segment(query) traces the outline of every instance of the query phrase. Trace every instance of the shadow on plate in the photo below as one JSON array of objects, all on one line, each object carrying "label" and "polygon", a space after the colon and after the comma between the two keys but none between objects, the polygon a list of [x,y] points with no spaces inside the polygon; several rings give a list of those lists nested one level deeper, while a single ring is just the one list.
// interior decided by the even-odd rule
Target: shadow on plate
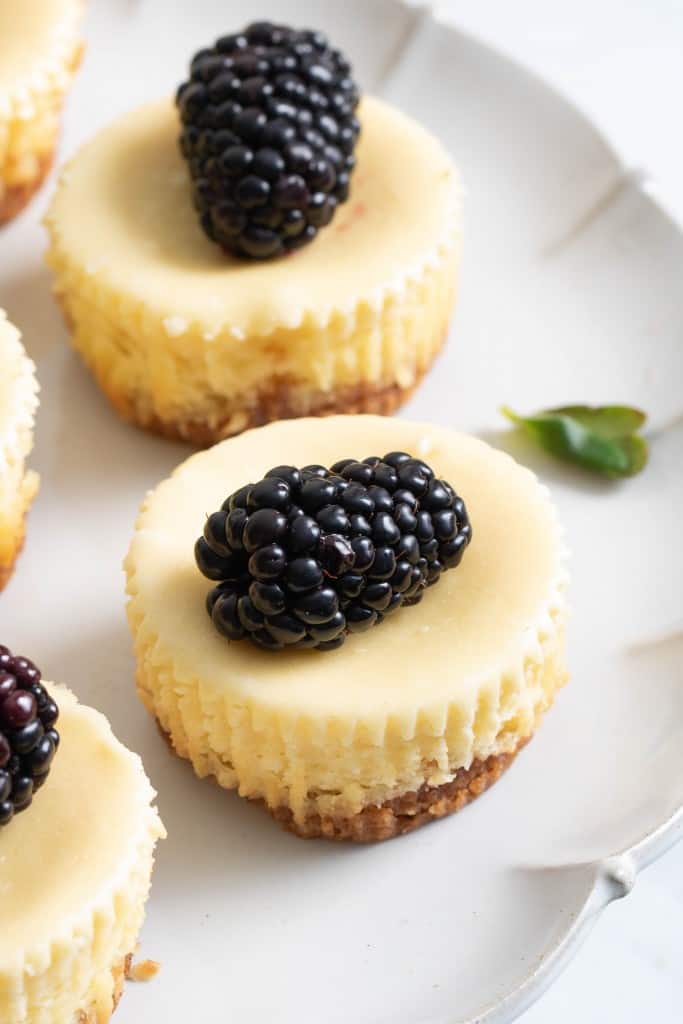
[{"label": "shadow on plate", "polygon": [[567,462],[557,460],[535,445],[520,429],[478,431],[478,436],[491,445],[505,451],[522,464],[534,471],[544,482],[553,487],[561,486],[590,495],[598,496],[611,493],[620,486],[620,482],[593,475],[589,472]]}]

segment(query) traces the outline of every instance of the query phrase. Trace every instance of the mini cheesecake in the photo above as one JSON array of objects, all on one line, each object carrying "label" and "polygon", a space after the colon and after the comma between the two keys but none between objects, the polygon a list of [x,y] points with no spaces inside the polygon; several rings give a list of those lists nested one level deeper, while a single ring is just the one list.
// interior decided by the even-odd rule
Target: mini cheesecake
[{"label": "mini cheesecake", "polygon": [[[104,716],[80,704],[65,687],[45,682],[44,687],[59,706],[59,744],[44,783],[0,831],[0,884],[3,926],[0,930],[0,1020],[12,1024],[106,1024],[119,1000],[141,926],[151,877],[155,844],[165,833],[152,802],[155,796],[139,759],[116,740]],[[0,663],[9,652],[0,646]],[[0,740],[3,709],[0,705]]]},{"label": "mini cheesecake", "polygon": [[339,412],[390,412],[408,398],[442,347],[454,301],[460,238],[459,184],[455,170],[442,145],[417,123],[379,99],[366,97],[359,106],[361,129],[349,198],[311,244],[283,258],[249,262],[228,255],[205,236],[193,207],[189,174],[178,148],[179,118],[170,100],[150,104],[119,119],[86,145],[67,167],[46,220],[51,242],[47,260],[55,273],[55,293],[71,327],[73,343],[118,411],[126,418],[155,431],[204,445],[274,419]]},{"label": "mini cheesecake", "polygon": [[[135,644],[138,692],[179,755],[190,760],[199,777],[210,776],[247,798],[263,801],[274,816],[299,835],[370,841],[396,836],[457,810],[496,780],[531,736],[565,679],[566,567],[561,531],[547,491],[529,470],[479,440],[430,425],[368,416],[282,422],[248,432],[187,460],[145,500],[126,562],[129,600],[128,613]],[[205,608],[209,584],[195,564],[195,544],[208,515],[243,485],[260,480],[273,467],[335,466],[340,461],[399,451],[425,461],[465,501],[473,536],[458,566],[443,572],[415,607],[404,607],[363,633],[351,633],[338,649],[261,651],[246,639],[231,641],[217,631]]]},{"label": "mini cheesecake", "polygon": [[33,364],[27,356],[21,343],[19,332],[7,320],[4,312],[0,309],[0,590],[7,583],[24,540],[26,514],[38,490],[38,477],[34,472],[26,470],[25,461],[33,446],[33,429],[35,412],[38,404],[38,388]]},{"label": "mini cheesecake", "polygon": [[84,6],[83,0],[3,0],[0,4],[0,225],[17,214],[40,186],[52,163],[59,130],[60,115],[65,96],[79,63],[82,50],[80,27]]}]

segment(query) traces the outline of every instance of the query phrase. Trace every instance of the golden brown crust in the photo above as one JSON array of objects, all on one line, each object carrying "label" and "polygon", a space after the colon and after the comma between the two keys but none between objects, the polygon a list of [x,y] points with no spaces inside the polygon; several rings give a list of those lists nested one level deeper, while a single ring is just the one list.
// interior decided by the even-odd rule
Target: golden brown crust
[{"label": "golden brown crust", "polygon": [[286,384],[282,384],[281,389],[264,390],[248,408],[231,409],[216,427],[197,421],[164,421],[156,417],[143,422],[123,412],[120,403],[109,396],[118,411],[147,430],[173,440],[187,441],[198,447],[207,447],[237,433],[277,420],[313,416],[328,416],[342,413],[390,415],[410,398],[424,376],[423,371],[410,387],[403,388],[396,384],[363,384],[340,390],[298,396],[289,391]]},{"label": "golden brown crust", "polygon": [[[263,800],[254,798],[253,803],[260,803],[287,830],[301,838],[321,838],[359,843],[379,842],[402,835],[460,810],[493,785],[504,773],[532,737],[522,738],[513,751],[489,756],[486,760],[475,759],[469,768],[459,768],[450,782],[435,786],[424,785],[417,791],[407,792],[380,805],[367,806],[353,816],[341,818],[323,817],[316,815],[309,815],[303,824],[296,822],[289,807],[270,808]],[[171,737],[156,719],[158,729],[171,751],[177,754]]]},{"label": "golden brown crust", "polygon": [[[419,368],[411,385],[403,387],[396,383],[365,382],[327,392],[303,391],[282,377],[270,379],[259,391],[249,395],[249,404],[238,405],[226,398],[223,413],[211,416],[216,423],[184,419],[166,420],[148,412],[142,413],[131,396],[115,391],[111,386],[111,379],[95,372],[99,385],[113,406],[122,418],[152,433],[174,440],[186,441],[197,447],[204,448],[249,429],[278,420],[311,416],[329,416],[339,414],[364,414],[391,415],[409,400],[433,364]],[[446,331],[443,340],[434,358],[440,353],[446,338]],[[67,326],[72,326],[67,315]]]},{"label": "golden brown crust", "polygon": [[410,792],[394,798],[379,806],[368,806],[355,815],[345,818],[332,818],[315,815],[307,817],[303,824],[295,822],[289,808],[281,807],[270,812],[288,830],[302,838],[323,838],[361,843],[381,841],[403,835],[431,822],[460,810],[495,783],[510,765],[519,751],[528,742],[527,738],[520,742],[515,751],[490,756],[485,760],[475,760],[469,768],[459,768],[451,781],[435,787],[425,784],[416,792]]},{"label": "golden brown crust", "polygon": [[20,213],[40,188],[51,169],[54,159],[54,150],[48,154],[41,156],[38,160],[39,167],[36,175],[28,182],[13,186],[6,186],[0,199],[0,225],[7,223]]}]

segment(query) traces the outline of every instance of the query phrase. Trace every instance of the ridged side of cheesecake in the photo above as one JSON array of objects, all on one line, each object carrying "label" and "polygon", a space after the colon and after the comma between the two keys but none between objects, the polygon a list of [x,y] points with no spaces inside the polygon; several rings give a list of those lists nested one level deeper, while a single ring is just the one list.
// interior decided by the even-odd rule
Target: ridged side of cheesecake
[{"label": "ridged side of cheesecake", "polygon": [[[83,0],[63,0],[58,13],[56,4],[43,5],[42,0],[30,0],[35,18],[58,19],[46,43],[46,52],[33,48],[28,30],[23,44],[30,50],[32,63],[25,77],[6,86],[0,81],[0,224],[11,219],[22,209],[41,185],[52,164],[59,131],[62,106],[82,56],[81,24],[84,8]],[[9,29],[0,45],[0,60],[12,29],[12,17],[25,20],[29,7],[24,0],[4,0],[6,7],[2,17],[7,20]]]},{"label": "ridged side of cheesecake", "polygon": [[0,404],[0,590],[7,583],[24,540],[26,514],[38,490],[39,480],[37,474],[26,469],[26,459],[33,446],[34,417],[38,404],[38,389],[34,364],[27,356],[21,343],[19,333],[0,309]]},{"label": "ridged side of cheesecake", "polygon": [[[331,717],[326,723],[285,720],[280,716],[267,725],[261,707],[221,707],[198,681],[176,675],[171,664],[159,663],[159,651],[151,639],[136,642],[138,696],[155,717],[177,755],[190,761],[199,778],[213,777],[224,789],[238,789],[240,796],[263,802],[274,817],[299,836],[368,842],[388,839],[462,808],[496,781],[532,736],[568,678],[564,638],[564,614],[558,611],[535,656],[526,657],[521,671],[483,689],[476,703],[464,707],[459,701],[418,713],[409,725],[404,718],[387,716],[383,732],[376,725],[371,734],[362,721],[346,727]],[[133,600],[128,617],[136,638],[147,631],[136,620]],[[230,724],[229,733],[218,726],[223,715]],[[471,776],[461,788],[460,780],[470,772]]]},{"label": "ridged side of cheesecake", "polygon": [[[63,1024],[85,1020],[106,1024],[121,993],[126,959],[136,948],[150,886],[155,845],[165,833],[153,802],[155,795],[139,759],[115,739],[105,717],[79,703],[65,687],[44,683],[60,707],[59,727],[61,740],[48,780],[29,806],[0,833],[0,860],[3,865],[3,910],[6,930],[0,940],[0,1020],[19,1024]],[[48,856],[52,870],[46,873],[39,867]],[[86,796],[93,806],[78,810]]]}]

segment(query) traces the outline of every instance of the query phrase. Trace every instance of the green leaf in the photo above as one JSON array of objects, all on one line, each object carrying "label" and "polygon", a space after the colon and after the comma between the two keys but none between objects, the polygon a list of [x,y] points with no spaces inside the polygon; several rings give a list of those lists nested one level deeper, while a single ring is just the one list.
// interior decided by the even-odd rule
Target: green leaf
[{"label": "green leaf", "polygon": [[589,430],[605,438],[622,438],[639,430],[646,422],[646,414],[638,409],[626,406],[608,406],[594,407],[575,405],[546,410],[544,415],[553,414],[568,416],[576,420]]},{"label": "green leaf", "polygon": [[646,417],[642,411],[624,406],[607,406],[593,407],[576,405],[546,410],[531,416],[522,416],[503,406],[501,412],[514,423],[524,428],[542,448],[558,458],[572,462],[592,471],[613,478],[632,476],[641,471],[647,462],[648,450],[646,440],[636,432],[645,423]]}]

